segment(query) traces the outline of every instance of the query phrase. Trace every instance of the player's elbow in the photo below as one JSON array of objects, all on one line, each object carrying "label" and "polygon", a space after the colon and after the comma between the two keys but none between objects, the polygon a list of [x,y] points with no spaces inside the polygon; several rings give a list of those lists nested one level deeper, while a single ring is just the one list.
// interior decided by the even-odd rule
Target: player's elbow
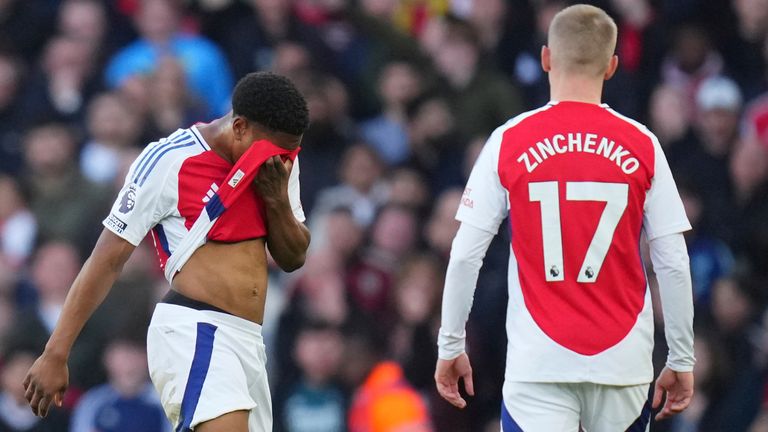
[{"label": "player's elbow", "polygon": [[302,253],[298,254],[295,254],[290,257],[281,260],[277,263],[282,270],[288,273],[290,273],[301,268],[304,264],[306,260],[306,253]]}]

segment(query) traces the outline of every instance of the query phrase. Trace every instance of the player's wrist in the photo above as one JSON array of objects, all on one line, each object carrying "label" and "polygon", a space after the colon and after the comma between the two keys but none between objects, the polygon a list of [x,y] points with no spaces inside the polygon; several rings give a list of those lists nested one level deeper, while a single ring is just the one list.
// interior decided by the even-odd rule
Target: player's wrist
[{"label": "player's wrist", "polygon": [[70,351],[66,348],[49,342],[46,346],[43,352],[42,356],[55,361],[66,363],[68,359]]}]

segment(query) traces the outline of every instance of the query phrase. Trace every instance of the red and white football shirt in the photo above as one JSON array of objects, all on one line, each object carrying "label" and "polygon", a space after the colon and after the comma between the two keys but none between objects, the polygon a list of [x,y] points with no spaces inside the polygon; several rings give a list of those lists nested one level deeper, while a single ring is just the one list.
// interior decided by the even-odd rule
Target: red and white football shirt
[{"label": "red and white football shirt", "polygon": [[652,381],[653,324],[650,295],[639,250],[641,231],[650,239],[691,229],[659,142],[647,128],[614,112],[608,106],[574,102],[555,102],[516,117],[497,129],[486,144],[470,176],[456,219],[495,234],[501,221],[508,215],[511,232],[511,249],[508,280],[509,284],[507,380],[549,382],[589,382],[620,385],[642,384]]},{"label": "red and white football shirt", "polygon": [[[162,268],[195,222],[205,205],[217,190],[232,168],[231,164],[215,153],[205,141],[195,125],[187,129],[180,129],[169,136],[147,146],[131,166],[122,189],[109,215],[103,222],[105,227],[134,245],[138,245],[150,230]],[[207,239],[224,242],[235,242],[266,236],[266,228],[263,202],[254,189],[253,193],[243,195],[221,215],[208,234]],[[299,166],[297,157],[289,177],[288,194],[294,216],[302,223],[305,219],[300,201]]]}]

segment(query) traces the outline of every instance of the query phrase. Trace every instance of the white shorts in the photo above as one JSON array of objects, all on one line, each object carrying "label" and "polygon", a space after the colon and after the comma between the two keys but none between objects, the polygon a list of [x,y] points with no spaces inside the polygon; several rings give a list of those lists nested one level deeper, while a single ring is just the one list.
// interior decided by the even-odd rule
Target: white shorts
[{"label": "white shorts", "polygon": [[266,371],[266,357],[260,325],[226,313],[204,310],[199,310],[172,304],[160,303],[156,306],[148,331],[147,346],[150,377],[159,394],[162,405],[175,431],[192,431],[199,424],[233,411],[249,410],[249,432],[272,432],[272,409]]},{"label": "white shorts", "polygon": [[648,432],[651,413],[650,402],[648,392],[650,384],[627,386],[615,386],[590,383],[550,383],[516,382],[505,381],[503,389],[503,399],[501,419],[502,432],[597,432]]}]

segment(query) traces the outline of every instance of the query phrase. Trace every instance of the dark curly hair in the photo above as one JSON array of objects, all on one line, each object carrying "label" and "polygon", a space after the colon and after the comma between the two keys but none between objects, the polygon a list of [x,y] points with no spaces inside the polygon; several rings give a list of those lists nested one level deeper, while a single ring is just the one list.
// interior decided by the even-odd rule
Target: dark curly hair
[{"label": "dark curly hair", "polygon": [[234,90],[232,98],[233,114],[242,116],[271,130],[296,135],[304,134],[309,125],[309,114],[306,101],[303,96],[289,79],[283,76],[268,72],[254,72],[247,75],[238,82]]}]

